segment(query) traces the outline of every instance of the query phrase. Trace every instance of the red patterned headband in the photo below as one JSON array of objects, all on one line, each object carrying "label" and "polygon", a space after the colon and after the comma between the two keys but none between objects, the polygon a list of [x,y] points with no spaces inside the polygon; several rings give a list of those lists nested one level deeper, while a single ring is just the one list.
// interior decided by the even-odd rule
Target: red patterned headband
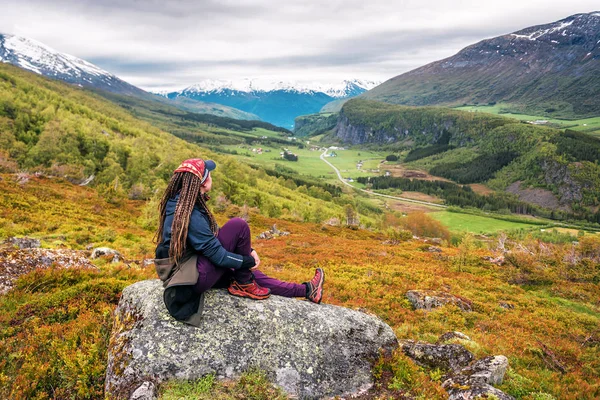
[{"label": "red patterned headband", "polygon": [[194,159],[189,159],[182,162],[181,165],[173,172],[188,172],[192,173],[201,179],[201,183],[204,183],[208,176],[208,173],[216,168],[215,162],[211,160],[205,160],[198,158]]}]

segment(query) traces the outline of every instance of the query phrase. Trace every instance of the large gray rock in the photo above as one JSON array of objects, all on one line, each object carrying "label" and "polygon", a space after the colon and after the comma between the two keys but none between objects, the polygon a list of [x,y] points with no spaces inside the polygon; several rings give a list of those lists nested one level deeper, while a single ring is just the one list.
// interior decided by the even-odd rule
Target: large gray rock
[{"label": "large gray rock", "polygon": [[128,399],[145,382],[161,383],[173,379],[194,380],[213,373],[219,378],[235,378],[253,366],[265,372],[271,381],[293,396],[310,399],[339,395],[350,395],[364,391],[372,386],[371,363],[382,351],[389,352],[397,346],[398,342],[391,328],[377,317],[345,308],[274,296],[264,301],[257,301],[231,296],[224,290],[210,290],[206,295],[202,326],[197,328],[175,321],[167,312],[162,299],[162,283],[156,279],[136,283],[126,288],[115,312],[115,322],[110,342],[105,391],[107,398]]}]

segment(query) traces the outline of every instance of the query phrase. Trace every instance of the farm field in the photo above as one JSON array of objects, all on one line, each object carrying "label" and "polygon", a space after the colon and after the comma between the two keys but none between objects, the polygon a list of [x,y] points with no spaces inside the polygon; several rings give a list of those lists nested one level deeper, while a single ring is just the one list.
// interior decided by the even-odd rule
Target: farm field
[{"label": "farm field", "polygon": [[530,229],[538,227],[538,225],[501,220],[489,217],[445,211],[431,212],[429,215],[443,224],[452,231],[459,232],[468,232],[478,234],[491,234],[500,231],[505,231],[515,229]]},{"label": "farm field", "polygon": [[[320,159],[321,150],[309,150],[310,144],[302,149],[292,144],[288,146],[259,146],[237,145],[223,146],[228,150],[237,152],[237,157],[246,162],[259,165],[273,170],[277,164],[294,170],[300,174],[324,179],[328,183],[334,183],[339,181],[333,169]],[[368,171],[377,168],[385,157],[384,153],[367,151],[351,150],[334,150],[338,157],[327,157],[327,160],[338,168],[344,178],[364,176],[376,176],[381,173]],[[288,161],[281,158],[280,153],[283,147],[298,155],[298,161]],[[362,168],[357,170],[356,165],[360,160],[364,161]],[[260,154],[251,150],[259,147],[264,151]]]},{"label": "farm field", "polygon": [[564,129],[567,128],[592,134],[600,137],[600,117],[589,118],[577,120],[568,120],[554,119],[542,116],[538,116],[522,114],[516,114],[503,112],[504,105],[500,104],[495,105],[473,106],[467,106],[457,107],[456,109],[465,111],[484,112],[500,115],[524,121],[546,120],[550,124],[555,124]]}]

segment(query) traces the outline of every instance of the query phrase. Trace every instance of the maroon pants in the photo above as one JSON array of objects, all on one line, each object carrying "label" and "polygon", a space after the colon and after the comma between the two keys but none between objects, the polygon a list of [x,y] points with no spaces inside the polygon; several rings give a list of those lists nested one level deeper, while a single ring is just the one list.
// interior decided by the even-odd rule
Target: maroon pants
[{"label": "maroon pants", "polygon": [[[305,285],[280,281],[276,279],[269,277],[258,270],[220,268],[212,264],[206,257],[199,255],[197,265],[199,276],[198,281],[195,286],[196,292],[200,293],[204,292],[213,287],[220,288],[228,287],[232,279],[242,282],[247,282],[251,280],[253,274],[258,285],[271,289],[271,294],[287,297],[305,297],[306,293],[306,289]],[[238,218],[232,218],[225,224],[220,229],[218,233],[218,239],[224,248],[230,252],[242,255],[250,255],[251,251],[251,236],[249,227],[245,220]]]}]

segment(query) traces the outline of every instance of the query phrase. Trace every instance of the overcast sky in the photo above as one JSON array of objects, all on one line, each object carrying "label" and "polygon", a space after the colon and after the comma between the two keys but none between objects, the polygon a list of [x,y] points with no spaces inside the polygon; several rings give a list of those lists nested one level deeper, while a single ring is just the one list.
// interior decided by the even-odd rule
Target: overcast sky
[{"label": "overcast sky", "polygon": [[33,38],[55,49],[87,60],[133,84],[148,90],[181,89],[204,79],[238,80],[245,78],[326,83],[355,78],[382,81],[430,62],[450,56],[469,44],[530,26],[552,22],[577,13],[599,11],[599,0],[575,0],[556,2],[545,0],[505,0],[500,2],[411,0],[403,1],[363,0],[322,0],[292,1],[258,0],[245,1],[213,0],[139,0],[2,0],[0,7],[0,32]]}]

